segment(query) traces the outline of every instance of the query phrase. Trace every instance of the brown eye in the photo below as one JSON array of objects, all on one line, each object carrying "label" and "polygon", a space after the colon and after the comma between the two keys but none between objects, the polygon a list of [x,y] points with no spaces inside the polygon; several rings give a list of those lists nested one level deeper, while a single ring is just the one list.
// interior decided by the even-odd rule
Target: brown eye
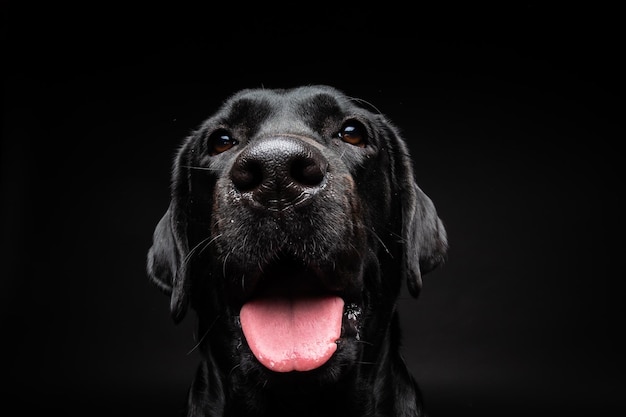
[{"label": "brown eye", "polygon": [[217,155],[224,152],[228,150],[239,143],[236,139],[232,138],[229,132],[223,129],[218,129],[209,136],[208,144],[209,150],[209,154],[212,156]]},{"label": "brown eye", "polygon": [[366,132],[364,126],[359,122],[351,120],[344,123],[338,135],[343,141],[355,146],[365,147]]}]

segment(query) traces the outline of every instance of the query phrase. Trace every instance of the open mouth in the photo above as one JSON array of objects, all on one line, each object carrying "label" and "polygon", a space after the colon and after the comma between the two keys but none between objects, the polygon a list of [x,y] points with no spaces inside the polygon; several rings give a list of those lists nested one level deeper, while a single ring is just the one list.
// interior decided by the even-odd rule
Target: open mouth
[{"label": "open mouth", "polygon": [[333,277],[322,272],[319,268],[311,267],[289,258],[267,265],[240,311],[240,323],[245,338],[253,354],[262,365],[275,372],[307,371],[318,368],[330,360],[338,349],[340,342],[346,338],[358,338],[361,310],[354,301],[353,291],[333,285]]}]

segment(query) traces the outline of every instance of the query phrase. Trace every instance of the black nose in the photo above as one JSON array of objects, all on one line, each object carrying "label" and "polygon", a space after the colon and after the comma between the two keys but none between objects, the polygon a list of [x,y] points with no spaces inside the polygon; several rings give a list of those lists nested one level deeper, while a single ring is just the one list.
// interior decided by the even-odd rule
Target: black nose
[{"label": "black nose", "polygon": [[297,207],[309,203],[311,199],[324,184],[328,166],[327,160],[317,148],[300,139],[280,136],[258,141],[247,146],[238,156],[231,170],[230,175],[232,181],[237,190],[249,197],[256,203],[265,208],[272,211],[281,211],[291,207]]}]

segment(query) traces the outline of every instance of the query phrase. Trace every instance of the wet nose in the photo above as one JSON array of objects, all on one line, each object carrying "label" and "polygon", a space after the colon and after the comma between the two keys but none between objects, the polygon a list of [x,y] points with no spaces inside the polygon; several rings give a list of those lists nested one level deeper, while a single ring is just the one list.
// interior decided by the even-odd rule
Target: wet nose
[{"label": "wet nose", "polygon": [[309,203],[311,199],[324,184],[328,167],[328,161],[316,147],[300,139],[289,137],[280,136],[266,139],[250,144],[239,154],[230,172],[230,177],[237,190],[250,196],[254,202],[271,211],[280,211],[290,207],[297,207]]}]

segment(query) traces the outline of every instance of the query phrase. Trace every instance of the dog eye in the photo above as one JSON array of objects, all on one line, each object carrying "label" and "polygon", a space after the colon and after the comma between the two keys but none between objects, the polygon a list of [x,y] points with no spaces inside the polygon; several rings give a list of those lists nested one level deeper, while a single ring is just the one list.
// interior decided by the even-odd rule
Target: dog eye
[{"label": "dog eye", "polygon": [[223,129],[218,129],[209,136],[208,144],[209,150],[209,154],[212,156],[217,155],[224,152],[228,150],[239,143],[239,142],[230,135],[230,133]]},{"label": "dog eye", "polygon": [[364,126],[360,123],[356,121],[346,121],[337,136],[349,144],[361,147],[365,147],[365,143],[366,135]]}]

